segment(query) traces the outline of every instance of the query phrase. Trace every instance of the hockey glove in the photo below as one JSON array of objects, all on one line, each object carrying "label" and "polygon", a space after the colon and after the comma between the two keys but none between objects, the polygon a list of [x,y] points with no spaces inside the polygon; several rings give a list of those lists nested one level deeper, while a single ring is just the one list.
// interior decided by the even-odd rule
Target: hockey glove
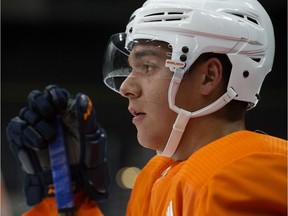
[{"label": "hockey glove", "polygon": [[61,116],[65,139],[66,147],[70,164],[71,176],[75,193],[81,190],[92,199],[98,202],[107,199],[108,195],[107,189],[109,182],[108,172],[106,160],[106,133],[99,125],[96,120],[95,111],[88,96],[79,93],[74,97],[70,96],[67,90],[58,87],[54,85],[46,86],[44,91],[33,90],[28,96],[28,106],[21,109],[18,116],[11,119],[7,127],[7,136],[11,149],[19,162],[26,173],[25,192],[26,200],[28,205],[34,205],[40,202],[43,198],[54,195],[53,183],[49,156],[48,145],[55,140],[56,136],[55,126],[54,122],[57,116]]}]

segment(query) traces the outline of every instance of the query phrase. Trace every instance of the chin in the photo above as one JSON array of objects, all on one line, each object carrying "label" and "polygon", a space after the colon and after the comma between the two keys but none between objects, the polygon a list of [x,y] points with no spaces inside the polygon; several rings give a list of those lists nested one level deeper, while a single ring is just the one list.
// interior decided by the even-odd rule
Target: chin
[{"label": "chin", "polygon": [[152,142],[150,138],[150,142],[148,139],[140,139],[142,138],[138,136],[138,138],[137,136],[139,144],[145,148],[152,150],[159,151],[163,151],[163,150],[165,146],[165,143],[164,145],[158,144],[161,142],[155,142],[155,139],[151,139],[153,140]]},{"label": "chin", "polygon": [[141,141],[138,139],[139,144],[145,148],[153,150],[156,150],[154,146],[152,146],[154,145],[148,142],[145,142]]}]

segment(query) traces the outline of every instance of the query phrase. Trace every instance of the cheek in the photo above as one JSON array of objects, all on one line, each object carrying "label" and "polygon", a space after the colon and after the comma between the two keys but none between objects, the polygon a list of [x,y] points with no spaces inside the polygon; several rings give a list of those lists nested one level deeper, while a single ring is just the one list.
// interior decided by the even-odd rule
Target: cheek
[{"label": "cheek", "polygon": [[167,106],[168,104],[168,90],[170,82],[170,79],[160,78],[146,78],[148,79],[144,79],[142,85],[142,99],[147,100],[145,101],[161,105],[162,106]]},{"label": "cheek", "polygon": [[174,123],[176,118],[176,114],[169,108],[167,94],[169,82],[165,80],[166,84],[158,82],[157,88],[152,88],[150,84],[149,92],[145,96],[146,99],[145,106],[147,110],[147,114],[146,118],[144,122],[145,124],[138,128],[138,140],[140,144],[147,148],[158,150],[162,151],[167,143],[169,137]]}]

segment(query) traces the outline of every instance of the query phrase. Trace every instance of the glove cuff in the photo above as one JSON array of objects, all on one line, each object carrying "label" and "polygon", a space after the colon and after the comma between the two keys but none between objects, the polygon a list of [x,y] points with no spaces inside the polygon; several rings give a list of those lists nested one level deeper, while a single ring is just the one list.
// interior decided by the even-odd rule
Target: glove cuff
[{"label": "glove cuff", "polygon": [[[26,175],[25,184],[25,193],[27,205],[32,206],[37,204],[42,201],[45,197],[54,197],[55,195],[55,191],[53,183],[52,173],[51,170],[43,172],[40,172],[36,174],[28,174]],[[83,171],[77,166],[72,166],[71,168],[72,182],[73,193],[77,193],[84,184],[82,178],[80,177],[84,174],[82,174]]]},{"label": "glove cuff", "polygon": [[53,183],[51,171],[45,171],[47,172],[43,172],[35,174],[28,174],[26,175],[25,186],[25,191],[26,201],[29,206],[32,206],[38,204],[43,198],[48,196],[52,196],[54,192],[53,187]]},{"label": "glove cuff", "polygon": [[[81,190],[79,189],[84,189],[85,194],[92,199],[98,202],[105,201],[109,195],[107,190],[109,183],[109,178],[108,171],[106,163],[103,163],[95,168],[91,169],[86,169],[79,165],[72,165],[71,168],[72,183],[73,193],[75,194]],[[55,196],[55,192],[53,182],[52,174],[50,170],[44,172],[40,172],[36,174],[27,174],[25,182],[25,193],[27,205],[32,206],[36,205],[40,202],[46,197],[51,197]]]}]

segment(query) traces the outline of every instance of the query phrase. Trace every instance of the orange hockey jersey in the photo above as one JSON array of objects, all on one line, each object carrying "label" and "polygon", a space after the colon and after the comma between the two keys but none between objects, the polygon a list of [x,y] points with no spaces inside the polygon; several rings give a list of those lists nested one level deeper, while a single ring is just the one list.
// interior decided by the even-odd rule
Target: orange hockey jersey
[{"label": "orange hockey jersey", "polygon": [[245,131],[240,131],[227,136],[213,142],[194,153],[188,160],[181,162],[174,162],[170,159],[160,156],[156,156],[149,162],[138,176],[134,186],[127,210],[127,216],[211,216],[231,216],[272,215],[287,215],[287,141],[266,135]]}]

